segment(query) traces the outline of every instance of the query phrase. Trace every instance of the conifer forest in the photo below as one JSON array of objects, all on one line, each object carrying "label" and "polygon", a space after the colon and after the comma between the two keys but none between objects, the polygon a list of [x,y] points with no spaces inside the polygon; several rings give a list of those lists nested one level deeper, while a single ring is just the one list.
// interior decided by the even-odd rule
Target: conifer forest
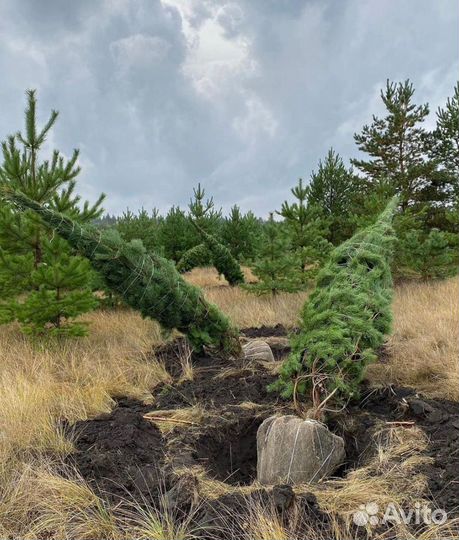
[{"label": "conifer forest", "polygon": [[[359,0],[278,2],[171,0],[61,4],[46,0],[41,7],[24,0],[12,5],[0,11],[22,37],[8,41],[10,69],[14,57],[24,69],[0,87],[7,102],[0,140],[0,538],[38,540],[188,540],[337,540],[456,539],[459,531],[459,79],[440,87],[440,66],[420,77],[414,54],[401,59],[402,50],[426,49],[411,37],[379,49],[369,33],[343,37],[342,28],[358,28],[358,19],[338,21],[335,10],[367,16],[377,5]],[[350,65],[337,86],[323,84],[330,69],[314,61],[324,34],[336,45],[330,54],[351,58],[359,49],[363,64],[355,69],[356,86],[366,73],[376,85],[365,84],[348,100],[344,81],[355,76]],[[439,52],[449,40],[449,17],[459,22],[457,6],[446,12],[429,0],[421,0],[426,10],[413,15],[421,26],[430,9]],[[389,36],[406,14],[387,1],[378,5]],[[306,82],[290,48],[300,30],[311,56],[298,53],[312,73]],[[286,115],[257,101],[262,89],[283,96]],[[244,119],[223,120],[242,94],[249,105]],[[52,88],[46,80],[69,60],[80,63]],[[196,110],[186,87],[217,105]],[[243,152],[229,161],[235,129],[245,142]],[[364,44],[380,56],[379,65],[365,64]],[[309,142],[303,158],[291,145],[295,137]],[[288,63],[293,64],[306,100],[300,99]],[[119,91],[127,116],[117,117],[114,103]],[[73,86],[95,99],[82,107]],[[56,43],[37,39],[37,31],[54,32]],[[332,127],[336,110],[353,119]],[[223,91],[232,76],[243,87]],[[275,151],[265,142],[281,133]],[[200,124],[212,126],[204,142]],[[135,92],[129,83],[141,71]],[[103,42],[109,31],[122,37]],[[92,128],[73,133],[79,122]]]}]

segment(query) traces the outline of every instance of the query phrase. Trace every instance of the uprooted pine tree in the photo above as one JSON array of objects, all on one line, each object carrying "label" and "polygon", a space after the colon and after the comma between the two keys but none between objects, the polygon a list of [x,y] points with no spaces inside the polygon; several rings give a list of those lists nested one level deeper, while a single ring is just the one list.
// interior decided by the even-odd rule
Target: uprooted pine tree
[{"label": "uprooted pine tree", "polygon": [[316,287],[303,308],[300,334],[292,338],[292,353],[282,367],[279,378],[271,388],[278,391],[285,397],[310,392],[315,407],[331,396],[342,401],[358,396],[359,385],[363,378],[366,366],[376,359],[377,352],[391,328],[392,280],[390,266],[394,240],[392,221],[398,201],[394,198],[378,218],[374,224],[358,232],[351,238],[333,250],[328,261],[319,274]]},{"label": "uprooted pine tree", "polygon": [[157,320],[166,330],[177,329],[186,335],[195,350],[211,349],[214,354],[225,356],[239,355],[241,349],[237,331],[226,316],[214,305],[206,301],[201,290],[186,282],[177,271],[174,264],[153,252],[148,253],[140,240],[123,241],[116,231],[100,231],[92,227],[79,224],[65,215],[37,203],[20,192],[3,189],[1,194],[20,210],[32,210],[41,217],[44,223],[61,235],[76,250],[89,259],[94,269],[102,275],[108,287],[120,294],[128,305],[141,312],[143,316]]},{"label": "uprooted pine tree", "polygon": [[244,275],[239,264],[228,248],[219,242],[213,235],[208,233],[199,226],[196,222],[192,221],[193,224],[200,234],[203,239],[203,244],[207,249],[210,254],[213,264],[219,274],[222,274],[231,286],[238,285],[244,283]]}]

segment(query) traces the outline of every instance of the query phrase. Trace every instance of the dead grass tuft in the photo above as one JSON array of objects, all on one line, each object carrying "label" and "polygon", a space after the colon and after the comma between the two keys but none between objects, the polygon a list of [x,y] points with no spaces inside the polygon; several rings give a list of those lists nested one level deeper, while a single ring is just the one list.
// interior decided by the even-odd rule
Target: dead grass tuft
[{"label": "dead grass tuft", "polygon": [[[184,274],[187,281],[196,286],[203,288],[227,287],[229,285],[223,275],[219,275],[217,271],[214,267],[198,267]],[[242,269],[244,275],[245,281],[249,283],[258,281],[250,268],[243,266]]]},{"label": "dead grass tuft", "polygon": [[457,277],[444,281],[425,283],[409,283],[397,287],[394,302],[394,331],[387,344],[388,359],[386,364],[376,364],[370,367],[368,372],[371,382],[382,384],[392,383],[400,385],[412,386],[429,397],[459,400],[459,280]]},{"label": "dead grass tuft", "polygon": [[320,507],[331,516],[338,517],[344,525],[344,531],[351,531],[353,514],[362,505],[372,502],[376,503],[380,508],[385,508],[390,503],[402,507],[414,508],[416,503],[425,502],[423,498],[427,489],[427,482],[425,477],[418,472],[420,466],[432,460],[421,453],[427,448],[428,441],[423,431],[415,427],[408,428],[402,427],[384,427],[374,436],[377,450],[375,455],[368,464],[352,471],[342,480],[326,481],[319,485],[310,487],[317,497]]},{"label": "dead grass tuft", "polygon": [[209,418],[209,413],[201,405],[197,404],[191,407],[179,409],[161,410],[156,410],[146,414],[144,418],[156,424],[163,434],[166,435],[176,428],[184,428],[201,424],[206,418]]},{"label": "dead grass tuft", "polygon": [[[79,478],[76,483],[63,477],[51,467],[73,449],[72,442],[65,436],[61,427],[61,420],[72,422],[86,419],[111,410],[114,396],[145,397],[160,381],[169,381],[170,377],[159,363],[146,359],[147,352],[161,339],[158,326],[129,311],[94,313],[86,317],[92,321],[90,337],[79,340],[40,344],[23,336],[15,325],[0,326],[0,531],[6,537],[22,537],[25,525],[31,521],[30,515],[39,516],[41,521],[34,521],[34,529],[28,529],[26,534],[33,538],[44,535],[40,532],[57,526],[56,533],[58,538],[111,538],[108,529],[101,527],[103,522],[110,528],[109,519],[95,503],[80,512],[81,493],[94,497],[88,486]],[[104,534],[95,534],[92,525],[103,528]],[[87,535],[83,527],[90,528]]]},{"label": "dead grass tuft", "polygon": [[307,293],[303,292],[297,293],[280,293],[275,296],[257,296],[239,288],[222,287],[217,289],[206,289],[206,298],[221,308],[233,321],[240,328],[267,326],[273,326],[281,324],[288,328],[292,328],[298,325],[299,314],[304,303],[307,297]]}]

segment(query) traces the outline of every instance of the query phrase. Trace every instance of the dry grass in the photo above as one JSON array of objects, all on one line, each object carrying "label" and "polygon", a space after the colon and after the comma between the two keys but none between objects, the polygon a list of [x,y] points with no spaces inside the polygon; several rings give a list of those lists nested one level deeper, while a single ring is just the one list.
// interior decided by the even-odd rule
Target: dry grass
[{"label": "dry grass", "polygon": [[392,383],[414,387],[427,396],[459,400],[459,278],[454,278],[446,281],[427,283],[410,283],[397,287],[394,304],[394,331],[388,343],[388,364],[370,366],[369,377],[375,383]]},{"label": "dry grass", "polygon": [[350,522],[353,513],[361,505],[371,501],[377,503],[381,509],[392,502],[400,506],[406,505],[413,508],[416,502],[421,501],[427,486],[426,479],[421,475],[415,473],[420,466],[431,459],[422,455],[422,451],[426,449],[428,442],[422,430],[415,427],[408,428],[400,427],[383,428],[375,437],[377,448],[376,455],[366,466],[360,467],[350,473],[342,480],[331,482],[324,482],[323,486],[315,490],[321,508],[333,515],[344,517],[346,522]]},{"label": "dry grass", "polygon": [[[184,274],[185,278],[191,283],[199,287],[207,288],[224,287],[228,286],[228,283],[224,277],[218,273],[214,267],[198,267]],[[249,267],[241,267],[244,275],[245,281],[249,283],[258,281]]]},{"label": "dry grass", "polygon": [[[110,313],[100,312],[85,317],[91,321],[91,333],[88,338],[43,344],[35,343],[22,335],[15,325],[0,327],[0,533],[4,536],[21,536],[26,525],[28,538],[42,537],[46,528],[48,536],[59,538],[94,538],[96,531],[91,527],[111,527],[110,518],[89,488],[81,479],[69,480],[59,474],[61,458],[73,450],[72,442],[64,434],[59,423],[63,418],[73,423],[112,410],[113,396],[126,395],[139,398],[145,397],[161,381],[169,381],[169,375],[159,363],[147,359],[146,354],[160,339],[158,326],[128,311]],[[33,523],[24,516],[38,515],[40,520]],[[110,534],[104,532],[103,538],[111,538]],[[69,526],[75,534],[67,533]]]},{"label": "dry grass", "polygon": [[223,287],[221,288],[211,288],[206,290],[206,297],[222,309],[228,315],[239,328],[266,326],[274,326],[277,324],[281,324],[288,328],[297,327],[300,311],[307,297],[307,293],[302,292],[293,294],[285,293],[280,293],[275,296],[257,296],[248,292],[238,288]]},{"label": "dry grass", "polygon": [[16,326],[0,327],[0,427],[2,435],[0,442],[0,454],[45,451],[64,453],[69,447],[56,425],[57,420],[64,418],[72,422],[110,411],[113,404],[112,397],[126,395],[134,397],[143,397],[161,381],[168,380],[168,375],[159,363],[146,359],[146,354],[160,338],[157,326],[128,311],[115,313],[100,312],[92,314],[91,334],[88,338],[43,344],[35,343],[22,336]]},{"label": "dry grass", "polygon": [[[0,327],[0,536],[24,538],[128,538],[135,519],[138,535],[148,535],[158,523],[159,516],[134,513],[128,520],[106,506],[75,473],[62,472],[62,458],[72,450],[72,443],[59,426],[62,419],[73,422],[110,411],[117,395],[146,398],[160,381],[171,382],[163,366],[148,355],[153,345],[162,342],[158,326],[127,310],[112,312],[96,312],[84,318],[91,322],[90,336],[79,340],[43,345],[31,341],[22,335],[15,325]],[[455,278],[444,282],[425,284],[408,284],[397,287],[394,304],[395,330],[389,342],[387,363],[372,366],[368,375],[375,384],[393,383],[413,386],[428,395],[459,399],[458,337],[459,319],[459,280]],[[389,451],[385,440],[376,461],[337,484],[326,484],[317,493],[321,506],[331,513],[346,517],[363,498],[385,501],[387,497],[413,500],[421,495],[424,485],[423,477],[410,478],[417,465],[423,441],[414,430],[392,431]],[[281,294],[274,298],[257,297],[239,289],[214,285],[218,277],[208,270],[196,270],[192,278],[205,285],[207,297],[221,307],[241,327],[282,324],[288,327],[295,325],[306,294]],[[228,491],[228,486],[202,477],[206,494]],[[419,539],[431,540],[439,535],[454,537],[449,531],[429,528],[419,534]],[[182,351],[183,378],[193,378],[193,369],[187,351]],[[181,419],[196,422],[203,422],[200,411],[185,412]],[[162,531],[175,527],[166,515],[162,521]],[[402,531],[405,538],[413,538],[408,531]],[[271,516],[265,513],[260,520],[269,520]],[[397,440],[401,432],[405,439]],[[173,529],[180,536],[183,531]]]},{"label": "dry grass", "polygon": [[176,428],[186,428],[190,426],[195,426],[201,424],[204,420],[209,418],[209,415],[201,405],[197,404],[191,407],[181,408],[182,409],[156,410],[148,413],[143,417],[156,424],[163,434],[166,435]]},{"label": "dry grass", "polygon": [[[397,508],[415,508],[416,505],[433,507],[424,497],[427,491],[427,480],[418,470],[432,459],[422,454],[429,444],[423,431],[415,427],[389,426],[382,424],[380,431],[374,434],[375,455],[368,463],[339,480],[328,480],[315,485],[295,486],[296,493],[314,492],[321,510],[328,515],[334,538],[338,540],[348,540],[356,537],[353,514],[362,505],[372,502],[377,504],[382,513],[389,503]],[[288,512],[288,519],[278,513],[270,502],[257,497],[257,490],[262,487],[256,482],[249,486],[235,487],[210,478],[203,467],[196,467],[176,471],[177,476],[192,476],[196,479],[200,495],[212,500],[234,492],[243,496],[240,503],[246,518],[236,536],[231,536],[230,530],[234,532],[234,509],[228,510],[222,508],[220,518],[228,537],[249,540],[295,540],[299,538],[307,538],[313,540],[325,540],[331,537],[328,528],[318,528],[318,522],[308,520],[298,500]],[[439,538],[450,540],[457,538],[459,523],[458,519],[452,519],[441,525],[426,525],[414,534],[410,526],[401,523],[384,531],[366,530],[374,540],[393,538],[388,532],[395,533],[396,537],[414,540],[433,540]]]},{"label": "dry grass", "polygon": [[[301,308],[308,294],[303,292],[292,294],[280,293],[274,297],[270,295],[258,296],[237,287],[229,287],[225,279],[219,276],[215,268],[197,268],[184,275],[189,282],[204,288],[207,299],[221,308],[239,328],[266,326],[273,326],[277,324],[281,324],[288,328],[296,326]],[[247,282],[256,280],[248,268],[243,268]]]}]

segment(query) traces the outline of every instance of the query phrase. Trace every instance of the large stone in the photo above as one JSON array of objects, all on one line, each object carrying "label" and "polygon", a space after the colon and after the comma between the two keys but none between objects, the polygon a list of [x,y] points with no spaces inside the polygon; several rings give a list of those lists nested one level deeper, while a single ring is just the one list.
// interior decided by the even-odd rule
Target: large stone
[{"label": "large stone", "polygon": [[270,347],[265,341],[258,339],[252,340],[247,343],[243,345],[243,350],[245,359],[266,362],[274,362],[274,357],[272,351]]},{"label": "large stone", "polygon": [[309,419],[304,420],[292,415],[268,417],[260,426],[257,433],[257,479],[263,485],[284,484],[294,485],[305,483],[314,483],[332,474],[343,461],[345,457],[344,442],[342,438],[330,432],[326,426],[315,420]]}]

